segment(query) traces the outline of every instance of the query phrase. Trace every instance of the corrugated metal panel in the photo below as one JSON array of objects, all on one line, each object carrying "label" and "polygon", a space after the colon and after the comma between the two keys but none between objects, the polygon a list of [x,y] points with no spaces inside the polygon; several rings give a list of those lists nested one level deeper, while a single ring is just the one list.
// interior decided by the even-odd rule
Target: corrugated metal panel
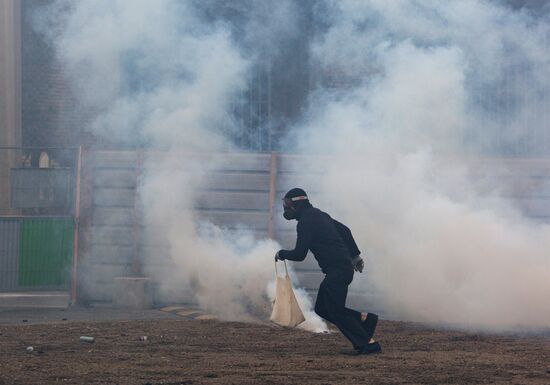
[{"label": "corrugated metal panel", "polygon": [[70,274],[73,244],[73,218],[59,218],[37,219],[22,219],[20,235],[19,287],[67,287],[70,282]]},{"label": "corrugated metal panel", "polygon": [[11,290],[17,288],[19,249],[20,221],[16,219],[8,219],[0,218],[0,290]]}]

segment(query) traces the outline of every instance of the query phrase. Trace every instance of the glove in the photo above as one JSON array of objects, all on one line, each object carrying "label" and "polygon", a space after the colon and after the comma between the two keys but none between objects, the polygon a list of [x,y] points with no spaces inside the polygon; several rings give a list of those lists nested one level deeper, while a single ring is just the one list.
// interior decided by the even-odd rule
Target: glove
[{"label": "glove", "polygon": [[364,262],[362,258],[358,255],[352,259],[352,263],[354,270],[360,273],[362,273],[364,266]]},{"label": "glove", "polygon": [[275,255],[275,262],[282,261],[283,259],[284,258],[280,258],[279,255],[279,250]]}]

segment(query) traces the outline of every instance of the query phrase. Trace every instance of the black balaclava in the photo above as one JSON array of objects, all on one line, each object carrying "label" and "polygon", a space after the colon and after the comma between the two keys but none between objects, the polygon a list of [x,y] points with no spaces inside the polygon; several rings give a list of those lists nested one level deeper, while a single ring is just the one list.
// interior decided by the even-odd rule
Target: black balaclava
[{"label": "black balaclava", "polygon": [[283,215],[285,219],[290,220],[295,219],[299,219],[302,210],[306,207],[310,207],[311,205],[309,202],[306,192],[300,188],[293,188],[286,193],[283,199],[283,207],[284,211]]}]

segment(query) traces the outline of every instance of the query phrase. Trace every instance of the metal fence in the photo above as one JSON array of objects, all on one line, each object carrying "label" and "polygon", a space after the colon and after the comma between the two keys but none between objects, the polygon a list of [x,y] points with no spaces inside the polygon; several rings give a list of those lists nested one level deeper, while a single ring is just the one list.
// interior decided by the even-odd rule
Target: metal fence
[{"label": "metal fence", "polygon": [[71,272],[71,265],[73,253],[73,217],[34,218],[16,217],[0,217],[0,290],[15,290],[68,289],[70,284]]},{"label": "metal fence", "polygon": [[0,215],[20,215],[24,216],[57,215],[72,215],[74,211],[74,195],[79,148],[47,148],[25,147],[0,147]]},{"label": "metal fence", "polygon": [[[547,84],[536,79],[537,73],[525,63],[511,63],[505,62],[502,68],[494,70],[500,74],[499,78],[485,81],[481,76],[473,76],[464,83],[467,96],[466,111],[469,122],[461,131],[452,133],[453,138],[446,138],[447,142],[477,156],[505,157],[550,157],[550,91]],[[320,89],[327,91],[323,94],[329,99],[339,100],[341,95],[350,94],[360,84],[364,84],[365,80],[361,74],[351,74],[332,70],[326,71],[314,65],[306,68],[309,79],[303,77],[294,81],[290,90],[277,82],[277,70],[264,63],[255,68],[254,76],[248,91],[231,100],[232,112],[237,127],[225,134],[243,151],[266,152],[279,151],[285,139],[294,128],[296,121],[301,121],[303,108],[307,105],[308,96]],[[285,101],[300,95],[292,104],[301,106],[294,111]],[[373,71],[371,76],[376,76],[379,72]],[[323,99],[316,102],[323,103]]]},{"label": "metal fence", "polygon": [[76,148],[0,147],[0,291],[69,289],[73,280],[73,270],[77,247],[77,223],[78,203],[77,199],[81,150]]},{"label": "metal fence", "polygon": [[[86,151],[82,164],[82,194],[79,189],[79,162],[65,166],[70,169],[71,201],[75,207],[44,207],[39,194],[36,200],[38,207],[8,206],[12,214],[0,216],[0,290],[40,289],[45,288],[71,288],[71,293],[76,299],[76,259],[80,234],[79,298],[84,294],[89,301],[111,301],[113,278],[121,276],[147,274],[158,281],[155,271],[170,268],[170,255],[164,240],[151,237],[140,213],[139,195],[136,189],[144,161],[153,162],[160,154],[155,152],[117,151]],[[296,173],[294,164],[307,161],[307,157],[286,154],[246,153],[188,155],[188,163],[210,161],[216,166],[204,176],[200,197],[193,207],[201,217],[226,228],[238,231],[244,226],[260,237],[271,236],[287,247],[291,247],[295,238],[295,231],[292,225],[281,219],[281,207],[275,202],[286,190],[311,178],[318,178],[318,174]],[[471,166],[483,180],[484,176],[501,179],[506,188],[503,194],[516,202],[526,215],[550,223],[550,160],[518,159],[477,159]],[[319,277],[313,259],[297,268],[302,284],[307,288],[317,287]],[[16,195],[19,189],[10,187],[6,190]],[[16,202],[20,197],[10,197],[10,202]],[[32,177],[33,172],[23,174]],[[58,202],[55,198],[46,202]],[[156,297],[161,302],[166,298]]]}]

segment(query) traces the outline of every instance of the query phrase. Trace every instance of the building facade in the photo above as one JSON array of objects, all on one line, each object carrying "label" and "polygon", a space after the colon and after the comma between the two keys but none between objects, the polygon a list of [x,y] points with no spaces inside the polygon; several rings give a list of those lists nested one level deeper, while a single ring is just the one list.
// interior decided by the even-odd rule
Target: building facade
[{"label": "building facade", "polygon": [[[0,0],[0,147],[16,147],[21,145],[22,138],[21,133],[21,15],[20,0]],[[9,170],[18,160],[18,154],[15,150],[0,150],[0,211],[7,211],[10,206],[9,197]]]}]

